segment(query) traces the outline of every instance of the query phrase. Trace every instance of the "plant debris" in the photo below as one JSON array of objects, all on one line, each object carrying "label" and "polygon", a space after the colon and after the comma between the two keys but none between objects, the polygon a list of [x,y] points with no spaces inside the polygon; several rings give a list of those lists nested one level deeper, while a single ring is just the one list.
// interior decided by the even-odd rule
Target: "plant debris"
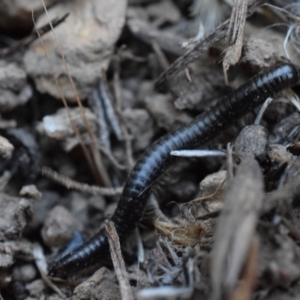
[{"label": "plant debris", "polygon": [[[200,155],[185,148],[187,157],[173,157],[171,168],[154,183],[148,205],[136,231],[121,245],[113,223],[106,220],[113,214],[127,176],[146,148],[165,134],[192,120],[255,74],[272,66],[289,61],[300,68],[299,14],[300,8],[298,1],[226,0],[128,0],[0,1],[0,285],[0,299],[32,300],[45,299],[96,299],[203,299],[218,300],[261,299],[298,299],[300,290],[300,152],[299,85],[265,101],[263,106],[246,115],[212,141],[201,146]],[[47,272],[53,263],[95,235],[102,227],[108,232],[111,256],[91,267],[63,278],[48,277]]]}]

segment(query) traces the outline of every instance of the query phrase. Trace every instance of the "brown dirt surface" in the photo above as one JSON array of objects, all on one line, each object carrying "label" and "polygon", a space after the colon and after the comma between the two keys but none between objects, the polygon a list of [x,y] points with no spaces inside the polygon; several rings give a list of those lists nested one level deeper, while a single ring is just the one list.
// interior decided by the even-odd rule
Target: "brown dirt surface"
[{"label": "brown dirt surface", "polygon": [[[108,221],[116,209],[126,178],[145,150],[161,137],[187,123],[220,101],[225,101],[223,97],[256,74],[281,63],[291,62],[300,68],[299,28],[300,6],[299,1],[227,0],[33,0],[0,0],[0,300],[38,300],[43,299],[104,300],[134,299],[299,300],[300,282],[300,123],[299,84],[283,92],[238,120],[216,138],[204,144],[200,141],[198,156],[176,158],[163,175],[154,182],[143,217],[135,231],[120,243],[112,221]],[[111,257],[63,278],[53,278],[46,275],[51,265],[96,234],[103,227],[108,233]],[[212,156],[214,149],[220,154]]]}]

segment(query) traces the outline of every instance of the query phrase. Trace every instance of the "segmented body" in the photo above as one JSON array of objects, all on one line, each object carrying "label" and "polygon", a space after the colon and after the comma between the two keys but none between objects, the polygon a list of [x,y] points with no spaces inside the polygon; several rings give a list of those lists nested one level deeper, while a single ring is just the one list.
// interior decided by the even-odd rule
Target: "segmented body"
[{"label": "segmented body", "polygon": [[[147,199],[147,188],[170,166],[172,159],[170,152],[173,150],[190,149],[200,145],[214,138],[235,122],[239,118],[261,104],[269,97],[271,97],[286,88],[294,85],[299,81],[300,77],[298,68],[292,64],[282,64],[252,78],[228,95],[222,98],[218,103],[205,113],[195,118],[195,120],[189,124],[184,126],[179,129],[164,136],[150,146],[144,154],[138,161],[127,179],[124,189],[116,210],[112,218],[115,224],[118,233],[121,240],[123,239],[135,228],[142,217]],[[107,237],[103,229],[97,235],[77,249],[60,260],[51,268],[49,274],[59,276],[78,271],[99,261],[108,251],[108,244]]]}]

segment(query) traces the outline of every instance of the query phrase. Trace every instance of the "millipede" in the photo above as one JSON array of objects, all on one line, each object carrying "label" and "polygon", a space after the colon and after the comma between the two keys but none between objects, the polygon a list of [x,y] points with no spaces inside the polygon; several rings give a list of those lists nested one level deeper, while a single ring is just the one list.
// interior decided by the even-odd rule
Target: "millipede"
[{"label": "millipede", "polygon": [[[116,210],[112,218],[121,241],[125,239],[130,232],[135,229],[139,221],[142,219],[147,199],[151,190],[152,185],[165,171],[172,164],[173,158],[170,153],[172,150],[181,150],[194,148],[216,137],[235,122],[239,118],[252,110],[256,107],[264,102],[268,97],[272,97],[281,91],[296,84],[300,79],[300,73],[298,68],[294,65],[290,63],[285,63],[274,67],[253,77],[229,94],[222,98],[206,112],[198,116],[190,123],[162,137],[152,144],[139,159],[127,179]],[[52,266],[49,271],[49,275],[54,276],[64,276],[71,272],[76,272],[85,268],[101,260],[108,252],[108,239],[103,228],[99,233],[75,250],[68,254]]]}]

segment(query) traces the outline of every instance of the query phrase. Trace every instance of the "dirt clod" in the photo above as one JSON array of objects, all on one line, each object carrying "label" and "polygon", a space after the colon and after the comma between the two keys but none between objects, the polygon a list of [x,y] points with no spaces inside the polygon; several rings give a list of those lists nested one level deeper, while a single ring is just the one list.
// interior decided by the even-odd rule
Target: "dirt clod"
[{"label": "dirt clod", "polygon": [[52,247],[56,247],[64,245],[72,238],[75,229],[80,229],[81,226],[65,208],[61,206],[55,206],[49,213],[47,218],[46,218],[44,226],[42,230],[42,236],[44,241],[48,246]]}]

